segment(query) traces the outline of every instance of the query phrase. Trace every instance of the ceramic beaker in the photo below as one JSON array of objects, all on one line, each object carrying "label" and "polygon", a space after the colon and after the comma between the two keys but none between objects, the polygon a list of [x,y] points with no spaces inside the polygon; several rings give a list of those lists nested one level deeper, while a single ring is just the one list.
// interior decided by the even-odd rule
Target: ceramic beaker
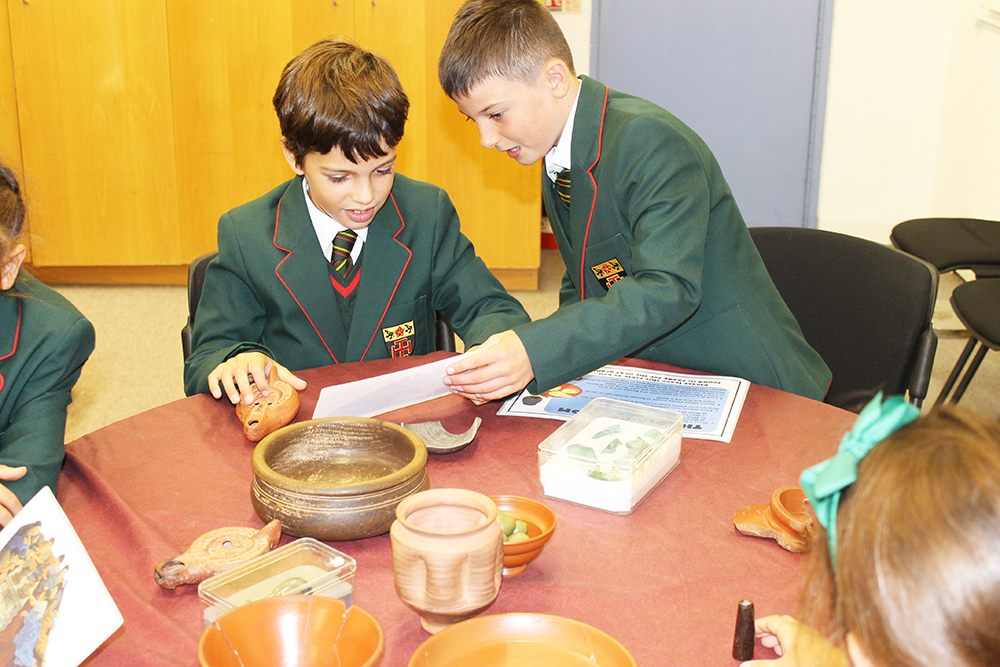
[{"label": "ceramic beaker", "polygon": [[485,495],[463,489],[432,489],[412,495],[401,502],[396,509],[396,519],[390,528],[395,588],[400,599],[421,617],[421,624],[429,632],[434,633],[452,624],[475,616],[490,606],[498,595],[502,579],[503,563],[503,540],[495,503]]}]

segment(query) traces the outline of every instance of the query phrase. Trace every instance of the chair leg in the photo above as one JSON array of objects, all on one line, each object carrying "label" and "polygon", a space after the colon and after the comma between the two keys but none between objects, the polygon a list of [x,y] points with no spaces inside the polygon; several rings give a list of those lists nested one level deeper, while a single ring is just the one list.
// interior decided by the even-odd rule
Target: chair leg
[{"label": "chair leg", "polygon": [[971,337],[961,354],[935,401],[935,405],[939,405],[945,402],[955,383],[966,364],[978,341],[973,337]]},{"label": "chair leg", "polygon": [[959,383],[951,400],[951,403],[957,404],[961,398],[988,351],[988,347],[980,342],[980,346],[974,358],[962,379]]}]

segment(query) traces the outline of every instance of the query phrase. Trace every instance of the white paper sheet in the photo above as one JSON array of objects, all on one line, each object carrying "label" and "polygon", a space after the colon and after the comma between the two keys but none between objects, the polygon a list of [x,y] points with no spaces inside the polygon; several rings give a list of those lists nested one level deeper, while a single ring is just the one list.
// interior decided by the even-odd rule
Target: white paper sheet
[{"label": "white paper sheet", "polygon": [[449,394],[449,389],[443,382],[446,368],[466,355],[460,355],[404,370],[353,382],[322,388],[312,419],[335,417],[369,417],[437,398]]},{"label": "white paper sheet", "polygon": [[[7,572],[0,580],[0,633],[9,634],[15,627],[19,629],[12,639],[16,653],[12,664],[43,664],[47,667],[75,667],[81,663],[123,624],[123,619],[74,529],[49,488],[43,487],[0,533],[0,570]],[[30,657],[35,649],[41,649],[44,658],[37,662]]]}]

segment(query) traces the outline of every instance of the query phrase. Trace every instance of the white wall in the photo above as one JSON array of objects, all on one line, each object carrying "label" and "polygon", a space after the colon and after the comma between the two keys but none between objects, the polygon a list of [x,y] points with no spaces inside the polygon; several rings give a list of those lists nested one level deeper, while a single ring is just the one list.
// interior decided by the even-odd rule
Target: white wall
[{"label": "white wall", "polygon": [[556,12],[554,15],[569,43],[573,56],[576,73],[589,75],[592,4],[592,0],[580,0],[580,13],[568,13]]},{"label": "white wall", "polygon": [[933,216],[975,216],[1000,220],[1000,29],[975,21],[977,0],[835,0],[818,214],[820,227],[885,242],[894,223],[910,218]]}]

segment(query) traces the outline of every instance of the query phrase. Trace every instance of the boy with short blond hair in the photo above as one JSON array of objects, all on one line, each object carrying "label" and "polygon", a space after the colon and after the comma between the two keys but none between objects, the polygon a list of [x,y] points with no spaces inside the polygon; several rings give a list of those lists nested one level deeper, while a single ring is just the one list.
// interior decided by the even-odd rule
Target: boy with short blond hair
[{"label": "boy with short blond hair", "polygon": [[549,317],[491,337],[478,352],[453,364],[446,379],[452,390],[480,402],[502,397],[527,386],[533,392],[545,391],[626,355],[739,378],[818,399],[824,398],[832,374],[817,353],[810,347],[770,279],[715,158],[701,139],[677,118],[648,101],[617,92],[585,76],[577,78],[568,45],[553,17],[538,0],[469,0],[458,10],[439,59],[439,78],[446,93],[478,127],[482,146],[503,151],[524,166],[543,160],[542,197],[566,268],[558,311]]},{"label": "boy with short blond hair", "polygon": [[313,45],[286,65],[273,100],[280,122],[284,154],[296,177],[260,198],[223,214],[218,227],[219,256],[209,264],[193,330],[191,356],[185,361],[185,391],[190,394],[209,391],[218,399],[224,392],[232,403],[253,401],[252,383],[267,393],[270,369],[299,390],[306,385],[293,371],[338,363],[434,352],[437,310],[442,312],[468,347],[481,342],[492,334],[529,321],[526,312],[488,270],[460,229],[456,211],[444,190],[395,173],[396,145],[401,141],[410,104],[391,65],[382,58],[346,40],[329,39]]}]

